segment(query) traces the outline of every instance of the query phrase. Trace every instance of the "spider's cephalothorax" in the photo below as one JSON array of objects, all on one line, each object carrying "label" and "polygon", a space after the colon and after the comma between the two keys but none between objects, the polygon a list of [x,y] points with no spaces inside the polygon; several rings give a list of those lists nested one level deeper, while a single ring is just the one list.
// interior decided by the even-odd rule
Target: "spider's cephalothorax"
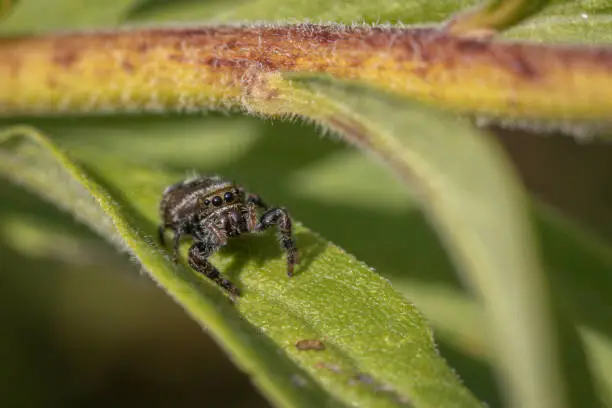
[{"label": "spider's cephalothorax", "polygon": [[[194,242],[189,251],[188,263],[197,271],[202,273],[233,294],[238,294],[236,287],[221,275],[208,259],[218,248],[225,245],[229,238],[245,233],[262,231],[273,225],[277,225],[281,245],[287,253],[287,274],[292,277],[294,266],[298,261],[297,251],[292,235],[292,224],[287,212],[281,208],[268,208],[257,195],[245,193],[243,188],[216,176],[198,176],[170,186],[164,191],[160,206],[160,212],[162,223],[159,228],[159,239],[164,245],[164,231],[171,228],[174,232],[173,257],[178,260],[178,249],[181,236],[186,235],[192,236]],[[266,211],[258,218],[257,207]]]}]

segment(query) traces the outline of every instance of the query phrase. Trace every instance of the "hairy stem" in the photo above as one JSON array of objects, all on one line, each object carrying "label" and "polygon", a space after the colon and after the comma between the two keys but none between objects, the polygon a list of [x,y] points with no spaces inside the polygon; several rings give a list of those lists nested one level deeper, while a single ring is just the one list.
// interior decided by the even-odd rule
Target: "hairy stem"
[{"label": "hairy stem", "polygon": [[235,26],[164,29],[139,29],[106,33],[96,32],[33,37],[0,38],[0,116],[48,113],[95,113],[113,111],[195,111],[224,108],[241,108],[264,73],[281,72],[329,73],[337,78],[357,80],[394,93],[460,112],[512,118],[590,121],[608,121],[612,112],[612,101],[607,92],[612,86],[612,48],[593,49],[505,43],[455,37],[437,29],[415,29],[306,25],[279,26]]}]

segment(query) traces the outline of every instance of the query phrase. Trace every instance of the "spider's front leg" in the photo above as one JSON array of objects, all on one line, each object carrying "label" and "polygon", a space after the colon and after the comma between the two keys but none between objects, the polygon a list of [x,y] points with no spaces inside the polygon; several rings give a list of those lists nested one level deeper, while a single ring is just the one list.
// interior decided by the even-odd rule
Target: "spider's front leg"
[{"label": "spider's front leg", "polygon": [[195,242],[189,249],[188,261],[190,266],[196,271],[201,273],[229,292],[232,296],[239,296],[239,291],[231,282],[223,277],[214,265],[212,265],[207,259],[218,249],[219,245],[206,240]]},{"label": "spider's front leg", "polygon": [[249,193],[246,200],[247,204],[251,204],[264,210],[268,210],[268,205],[263,201],[259,195],[251,193]]},{"label": "spider's front leg", "polygon": [[180,240],[183,234],[184,233],[183,228],[180,227],[174,230],[173,246],[172,247],[173,262],[178,263],[179,256],[179,252]]},{"label": "spider's front leg", "polygon": [[[173,240],[172,253],[172,258],[173,262],[178,263],[180,238],[185,233],[181,227],[177,227],[172,229],[174,236]],[[167,228],[172,228],[172,226],[165,225],[161,224],[163,225],[158,226],[158,239],[161,246],[166,246],[165,237],[165,232]]]},{"label": "spider's front leg", "polygon": [[169,226],[160,225],[158,229],[159,239],[162,246],[165,246],[164,233],[167,228],[172,228],[173,233],[174,235],[172,243],[172,258],[173,262],[178,263],[179,255],[180,254],[179,250],[181,237],[192,233],[192,228],[189,227],[190,223],[196,222],[194,217],[189,223],[183,223],[176,226],[169,225]]},{"label": "spider's front leg", "polygon": [[165,245],[165,232],[167,228],[167,226],[163,224],[160,224],[158,227],[158,241],[163,248]]},{"label": "spider's front leg", "polygon": [[261,217],[258,224],[254,228],[255,231],[262,231],[274,225],[278,226],[278,232],[281,245],[287,254],[287,274],[290,278],[293,274],[294,266],[299,262],[298,257],[298,252],[292,234],[292,222],[286,210],[282,208],[273,208],[266,211]]}]

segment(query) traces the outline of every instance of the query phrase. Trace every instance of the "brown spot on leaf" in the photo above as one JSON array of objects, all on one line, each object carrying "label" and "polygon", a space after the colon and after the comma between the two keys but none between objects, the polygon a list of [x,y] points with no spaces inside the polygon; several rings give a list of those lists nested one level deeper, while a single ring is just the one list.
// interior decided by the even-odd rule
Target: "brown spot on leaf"
[{"label": "brown spot on leaf", "polygon": [[304,340],[300,340],[295,343],[295,347],[299,350],[303,351],[308,350],[325,350],[325,346],[323,342],[317,339],[302,339]]}]

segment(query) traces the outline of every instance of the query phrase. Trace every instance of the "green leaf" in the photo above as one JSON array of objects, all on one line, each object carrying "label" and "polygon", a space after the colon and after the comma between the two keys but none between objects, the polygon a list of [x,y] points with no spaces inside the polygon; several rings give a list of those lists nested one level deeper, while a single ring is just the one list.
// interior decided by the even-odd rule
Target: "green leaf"
[{"label": "green leaf", "polygon": [[[359,152],[329,138],[318,138],[314,127],[288,123],[263,121],[242,116],[209,115],[205,118],[194,116],[89,118],[39,118],[29,120],[71,151],[88,152],[114,151],[123,161],[133,157],[143,162],[188,171],[195,168],[227,175],[244,182],[271,200],[287,206],[295,217],[373,266],[423,312],[434,329],[441,352],[473,392],[492,407],[503,406],[491,377],[490,365],[495,353],[490,347],[486,317],[480,304],[463,290],[438,240],[417,211],[412,195],[385,169]],[[612,258],[607,247],[573,228],[564,227],[559,217],[551,217],[549,209],[538,206],[535,212],[547,272],[554,289],[569,308],[582,337],[586,337],[586,351],[602,385],[601,392],[612,397],[612,365],[607,364],[612,353],[612,338],[606,322],[612,319],[608,293],[612,292]],[[574,362],[568,376],[572,387],[585,379],[578,363]],[[590,406],[588,394],[574,389],[579,406]],[[42,214],[32,222],[39,225],[46,219]],[[24,202],[14,204],[15,211],[24,207]],[[281,154],[299,150],[299,155]],[[29,211],[43,211],[37,207]]]},{"label": "green leaf", "polygon": [[108,0],[97,2],[78,0],[56,0],[52,1],[42,0],[20,0],[12,8],[7,16],[0,23],[0,33],[40,33],[53,30],[74,29],[97,27],[115,26],[124,19],[131,7],[141,0]]},{"label": "green leaf", "polygon": [[[563,314],[567,317],[557,325],[563,328],[562,350],[567,367],[566,373],[572,399],[572,406],[599,406],[598,397],[603,400],[602,406],[609,406],[612,401],[611,367],[609,357],[612,353],[612,334],[607,323],[611,318],[612,302],[607,294],[612,292],[612,253],[609,246],[576,226],[572,222],[541,203],[536,203],[533,208],[547,274],[558,305],[563,305]],[[494,358],[495,352],[487,342],[488,328],[485,319],[486,315],[478,303],[448,278],[452,271],[444,271],[445,265],[438,265],[434,282],[392,271],[389,277],[399,289],[412,299],[431,321],[439,340],[448,348],[462,351],[478,363],[486,362]],[[590,367],[593,371],[594,381],[583,382]],[[431,239],[426,237],[423,246],[431,247]],[[362,255],[371,262],[376,263],[367,253]],[[580,356],[579,350],[584,347],[586,356]],[[575,330],[579,333],[580,339],[573,338]],[[472,378],[472,384],[477,385],[479,378]],[[418,256],[416,250],[408,256]],[[423,233],[416,227],[416,234]],[[486,392],[472,388],[474,392]]]},{"label": "green leaf", "polygon": [[384,97],[363,87],[343,85],[336,81],[319,77],[288,75],[295,86],[269,102],[255,104],[250,108],[269,115],[286,113],[299,114],[338,131],[348,140],[381,159],[405,183],[421,195],[423,206],[457,265],[484,302],[488,313],[488,324],[496,345],[498,369],[513,406],[530,407],[560,407],[566,404],[560,367],[554,326],[551,322],[553,309],[529,220],[525,198],[518,180],[502,153],[497,146],[466,123],[406,101]]},{"label": "green leaf", "polygon": [[257,0],[253,1],[233,0],[215,0],[206,2],[196,1],[168,2],[151,1],[134,10],[128,20],[153,22],[210,20],[215,21],[275,21],[330,21],[347,24],[356,23],[417,23],[442,21],[455,12],[464,8],[478,4],[479,0],[443,0],[432,2],[426,2],[415,0],[405,0],[400,2],[393,0],[381,0],[374,2],[367,0],[339,0],[335,1],[323,0]]},{"label": "green leaf", "polygon": [[[502,406],[494,391],[487,369],[494,353],[488,342],[489,332],[485,313],[478,301],[463,289],[455,277],[455,271],[434,236],[415,209],[415,204],[399,183],[382,168],[355,151],[333,150],[321,159],[302,167],[279,162],[281,158],[251,159],[246,162],[240,158],[231,163],[230,168],[243,168],[243,172],[263,173],[264,161],[270,171],[289,173],[291,177],[282,187],[298,186],[283,201],[309,225],[333,241],[342,243],[345,248],[369,264],[373,265],[422,310],[432,324],[442,351],[473,392],[492,406]],[[586,338],[585,350],[589,356],[587,365],[597,366],[600,393],[611,395],[612,365],[606,364],[612,354],[612,333],[607,322],[611,320],[612,302],[608,293],[612,293],[612,256],[609,245],[597,241],[592,235],[569,225],[569,220],[554,214],[550,208],[538,204],[533,211],[547,274],[557,298],[566,308],[581,336]],[[580,383],[586,377],[578,362],[572,361],[572,368],[566,372],[576,406],[597,406],[589,396],[594,384],[584,386]],[[266,145],[290,149],[292,141],[284,142],[286,134],[294,134],[298,129],[283,128],[278,135],[271,135]],[[380,238],[384,245],[371,245],[371,236]],[[334,145],[320,141],[330,150]],[[302,144],[297,142],[297,150],[303,150]],[[354,234],[355,229],[364,233]]]},{"label": "green leaf", "polygon": [[[0,171],[11,179],[22,184],[72,212],[101,234],[132,253],[156,282],[165,290],[216,338],[274,403],[283,406],[330,406],[347,405],[400,407],[409,404],[419,407],[457,406],[470,407],[479,405],[437,354],[431,335],[422,316],[385,280],[348,254],[300,226],[295,230],[303,261],[294,279],[289,280],[284,273],[285,264],[273,236],[241,238],[212,260],[243,288],[244,295],[234,307],[214,285],[188,268],[170,263],[168,254],[155,243],[157,203],[164,187],[177,179],[178,175],[123,163],[98,152],[93,159],[84,154],[77,165],[43,136],[28,128],[11,128],[0,135]],[[321,338],[328,348],[322,352],[296,351],[295,341],[306,338]]]},{"label": "green leaf", "polygon": [[557,1],[536,16],[512,28],[504,33],[505,37],[516,39],[540,41],[550,43],[583,43],[606,44],[612,42],[612,13],[612,0],[583,1]]}]

